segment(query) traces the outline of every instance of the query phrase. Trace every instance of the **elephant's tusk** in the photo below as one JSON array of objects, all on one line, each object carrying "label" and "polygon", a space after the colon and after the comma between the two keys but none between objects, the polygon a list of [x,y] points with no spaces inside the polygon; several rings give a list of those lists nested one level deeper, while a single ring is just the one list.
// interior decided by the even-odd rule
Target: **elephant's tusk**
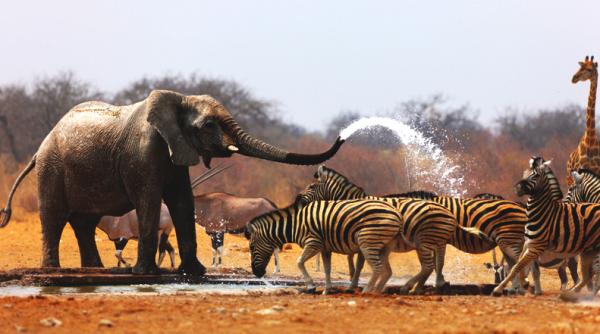
[{"label": "elephant's tusk", "polygon": [[233,145],[229,145],[227,148],[229,151],[234,152],[238,152],[239,150],[239,148]]}]

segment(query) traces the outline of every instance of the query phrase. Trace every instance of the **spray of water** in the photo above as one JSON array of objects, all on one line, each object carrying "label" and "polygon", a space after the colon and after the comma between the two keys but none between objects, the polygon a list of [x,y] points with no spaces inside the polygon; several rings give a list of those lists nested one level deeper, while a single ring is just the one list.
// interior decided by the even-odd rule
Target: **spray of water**
[{"label": "spray of water", "polygon": [[464,183],[464,178],[459,173],[459,166],[446,157],[441,149],[428,138],[418,131],[403,123],[391,118],[383,117],[369,117],[362,118],[352,123],[340,132],[340,137],[345,140],[357,132],[362,133],[375,130],[378,127],[384,127],[393,131],[398,140],[409,147],[408,154],[411,161],[411,168],[410,173],[419,179],[426,180],[436,188],[452,196],[461,196],[465,194]]}]

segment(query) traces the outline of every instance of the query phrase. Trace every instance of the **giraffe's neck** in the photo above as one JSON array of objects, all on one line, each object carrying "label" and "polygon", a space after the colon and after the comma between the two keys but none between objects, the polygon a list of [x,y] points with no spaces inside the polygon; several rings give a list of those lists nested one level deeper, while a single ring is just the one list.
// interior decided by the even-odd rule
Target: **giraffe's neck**
[{"label": "giraffe's neck", "polygon": [[586,127],[585,138],[586,144],[590,144],[590,140],[596,139],[595,114],[595,104],[596,100],[597,84],[598,81],[597,74],[590,79],[590,89],[587,108],[586,113]]}]

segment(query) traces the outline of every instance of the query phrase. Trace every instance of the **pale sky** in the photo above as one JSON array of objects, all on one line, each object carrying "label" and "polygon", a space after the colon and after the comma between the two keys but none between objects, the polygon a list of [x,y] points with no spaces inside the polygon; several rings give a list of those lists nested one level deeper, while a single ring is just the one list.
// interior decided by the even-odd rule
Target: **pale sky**
[{"label": "pale sky", "polygon": [[187,74],[194,72],[212,77],[237,80],[259,97],[278,101],[283,118],[311,129],[321,129],[339,110],[352,109],[368,114],[390,110],[400,102],[437,93],[445,94],[453,105],[468,103],[479,111],[482,122],[492,120],[507,106],[528,110],[574,103],[586,104],[588,84],[571,85],[570,79],[585,55],[596,53],[600,58],[600,1],[517,0],[487,1],[345,1],[341,0],[319,1],[225,1],[76,1],[58,0],[48,1],[2,1],[0,16],[0,84],[15,83],[27,84],[37,77],[54,74],[62,70],[73,70],[81,79],[94,83],[98,89],[114,92],[144,75]]}]

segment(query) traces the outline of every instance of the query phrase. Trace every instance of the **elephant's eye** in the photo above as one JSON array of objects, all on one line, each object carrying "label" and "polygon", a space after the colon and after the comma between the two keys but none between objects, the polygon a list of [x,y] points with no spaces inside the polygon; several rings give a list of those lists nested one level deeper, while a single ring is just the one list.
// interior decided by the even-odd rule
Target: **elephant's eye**
[{"label": "elephant's eye", "polygon": [[204,128],[207,129],[211,130],[216,128],[216,122],[212,120],[207,120],[204,124]]}]

